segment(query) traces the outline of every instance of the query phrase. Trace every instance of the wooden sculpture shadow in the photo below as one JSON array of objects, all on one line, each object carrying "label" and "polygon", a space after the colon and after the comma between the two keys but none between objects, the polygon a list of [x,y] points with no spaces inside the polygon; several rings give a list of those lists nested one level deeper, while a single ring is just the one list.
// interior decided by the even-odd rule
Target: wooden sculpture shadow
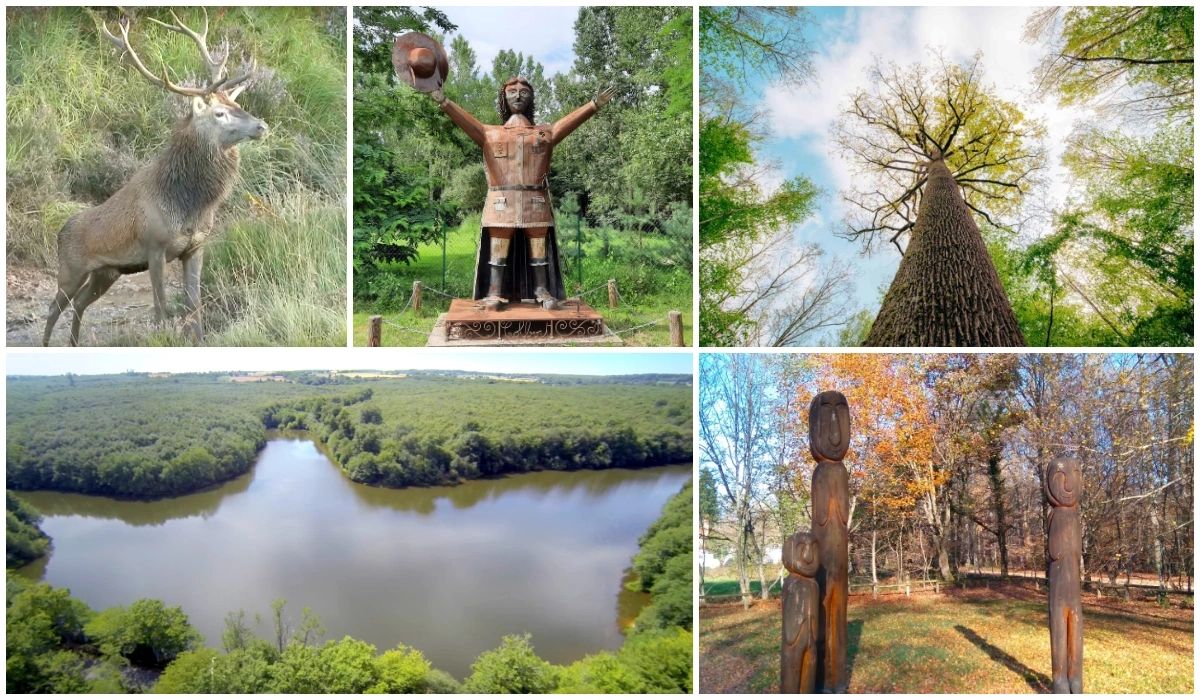
[{"label": "wooden sculpture shadow", "polygon": [[1049,677],[1028,667],[1001,649],[991,644],[981,637],[973,630],[961,625],[956,625],[955,629],[969,641],[978,647],[992,659],[998,662],[1021,677],[1037,693],[1051,693],[1051,681]]},{"label": "wooden sculpture shadow", "polygon": [[863,625],[865,623],[861,620],[852,620],[847,623],[847,649],[846,672],[846,682],[848,687],[852,679],[854,668],[854,661],[859,651]]}]

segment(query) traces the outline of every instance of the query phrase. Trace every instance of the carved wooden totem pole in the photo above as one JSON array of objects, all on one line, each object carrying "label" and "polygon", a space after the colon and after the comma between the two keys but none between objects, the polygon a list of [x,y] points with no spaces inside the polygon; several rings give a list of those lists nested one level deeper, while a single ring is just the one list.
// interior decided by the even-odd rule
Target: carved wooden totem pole
[{"label": "carved wooden totem pole", "polygon": [[848,474],[841,461],[847,451],[850,437],[850,419],[848,403],[840,392],[830,391],[818,394],[811,402],[809,416],[811,454],[818,463],[812,478],[813,535],[817,538],[819,553],[819,567],[817,577],[822,600],[818,630],[818,689],[827,692],[845,692],[848,685],[846,669],[846,641],[848,585],[848,513],[849,509]]},{"label": "carved wooden totem pole", "polygon": [[1052,688],[1054,693],[1082,693],[1082,658],[1083,646],[1080,574],[1081,552],[1081,528],[1079,506],[1083,486],[1081,471],[1077,460],[1060,458],[1051,462],[1047,470],[1045,481],[1046,494],[1051,506],[1048,543],[1049,565],[1049,620],[1051,639],[1052,671]]},{"label": "carved wooden totem pole", "polygon": [[819,567],[819,544],[809,532],[796,532],[785,541],[782,552],[782,564],[791,573],[784,582],[782,592],[783,637],[781,651],[781,676],[780,693],[814,693],[816,688],[820,594],[816,578]]}]

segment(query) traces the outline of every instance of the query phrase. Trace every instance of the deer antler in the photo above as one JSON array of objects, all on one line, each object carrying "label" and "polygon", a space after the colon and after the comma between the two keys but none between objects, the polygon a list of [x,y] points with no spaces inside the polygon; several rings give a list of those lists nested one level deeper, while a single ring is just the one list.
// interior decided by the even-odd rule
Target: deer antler
[{"label": "deer antler", "polygon": [[228,47],[220,61],[214,60],[208,49],[206,40],[209,26],[209,20],[206,8],[201,7],[204,17],[204,26],[199,34],[185,25],[171,9],[170,14],[176,24],[168,24],[153,18],[147,18],[151,22],[168,30],[188,36],[196,44],[209,73],[209,91],[215,91],[215,87],[224,79],[225,65],[228,54]]},{"label": "deer antler", "polygon": [[[123,53],[129,56],[137,70],[150,82],[166,90],[180,95],[206,97],[217,91],[228,92],[253,76],[255,69],[253,62],[249,72],[234,78],[225,77],[225,66],[229,53],[228,46],[219,61],[214,59],[207,46],[207,36],[209,25],[207,10],[204,9],[204,25],[199,33],[186,26],[172,10],[170,14],[176,24],[168,24],[152,18],[148,18],[151,22],[171,31],[182,34],[192,39],[199,50],[209,75],[208,84],[202,89],[177,85],[169,79],[167,68],[163,62],[161,78],[148,69],[133,49],[128,34],[130,19],[123,15],[117,22],[120,38],[109,30],[107,23],[92,13],[103,35]],[[242,85],[227,95],[232,99],[246,86]]]}]

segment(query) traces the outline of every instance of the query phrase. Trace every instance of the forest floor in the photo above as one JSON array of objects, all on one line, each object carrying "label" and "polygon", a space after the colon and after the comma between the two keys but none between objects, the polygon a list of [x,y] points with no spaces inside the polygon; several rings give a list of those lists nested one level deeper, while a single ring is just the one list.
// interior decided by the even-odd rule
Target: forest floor
[{"label": "forest floor", "polygon": [[[852,595],[848,612],[848,662],[850,669],[850,692],[961,693],[1049,692],[1051,667],[1045,593],[1023,584],[874,599]],[[1159,606],[1152,601],[1126,602],[1084,595],[1084,690],[1093,693],[1193,693],[1193,609]],[[704,693],[778,692],[779,668],[780,608],[778,600],[758,601],[747,611],[738,603],[700,608],[700,691]]]},{"label": "forest floor", "polygon": [[[439,314],[447,310],[450,297],[469,298],[472,293],[478,231],[477,220],[471,219],[449,234],[446,246],[446,282],[443,287],[442,250],[440,242],[420,245],[417,259],[409,264],[383,263],[375,274],[393,275],[395,282],[388,285],[396,297],[386,302],[365,303],[356,298],[353,313],[354,346],[367,346],[370,315],[382,315],[384,320],[381,341],[382,346],[424,346]],[[682,311],[684,344],[692,345],[692,305],[690,291],[685,295],[666,293],[650,296],[644,295],[634,303],[623,301],[615,308],[608,308],[606,288],[595,289],[596,285],[604,285],[606,278],[593,280],[585,264],[585,286],[590,284],[584,299],[600,313],[609,329],[620,334],[625,346],[665,346],[670,342],[666,321],[669,310]],[[424,288],[421,313],[414,313],[409,304],[413,280],[420,280]],[[575,293],[577,284],[575,275],[564,272],[569,295]],[[575,253],[563,238],[559,252],[564,259]],[[644,324],[654,324],[628,333],[623,332]],[[621,279],[616,272],[619,292],[621,294]]]}]

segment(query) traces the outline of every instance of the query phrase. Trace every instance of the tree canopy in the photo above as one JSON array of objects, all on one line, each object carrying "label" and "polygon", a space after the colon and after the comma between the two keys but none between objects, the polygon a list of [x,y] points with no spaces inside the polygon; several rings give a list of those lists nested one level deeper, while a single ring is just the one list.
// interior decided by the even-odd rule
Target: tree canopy
[{"label": "tree canopy", "polygon": [[970,209],[991,225],[998,225],[1015,212],[1044,165],[1045,154],[1040,142],[1045,131],[1039,122],[1027,119],[1016,104],[996,97],[983,81],[981,54],[961,65],[938,57],[933,62],[902,67],[877,61],[869,73],[872,87],[852,94],[847,112],[835,127],[834,141],[857,164],[863,183],[842,196],[858,214],[840,235],[860,242],[867,251],[886,241],[904,253],[899,239],[916,224],[918,205],[928,177],[928,162],[942,157]]}]

